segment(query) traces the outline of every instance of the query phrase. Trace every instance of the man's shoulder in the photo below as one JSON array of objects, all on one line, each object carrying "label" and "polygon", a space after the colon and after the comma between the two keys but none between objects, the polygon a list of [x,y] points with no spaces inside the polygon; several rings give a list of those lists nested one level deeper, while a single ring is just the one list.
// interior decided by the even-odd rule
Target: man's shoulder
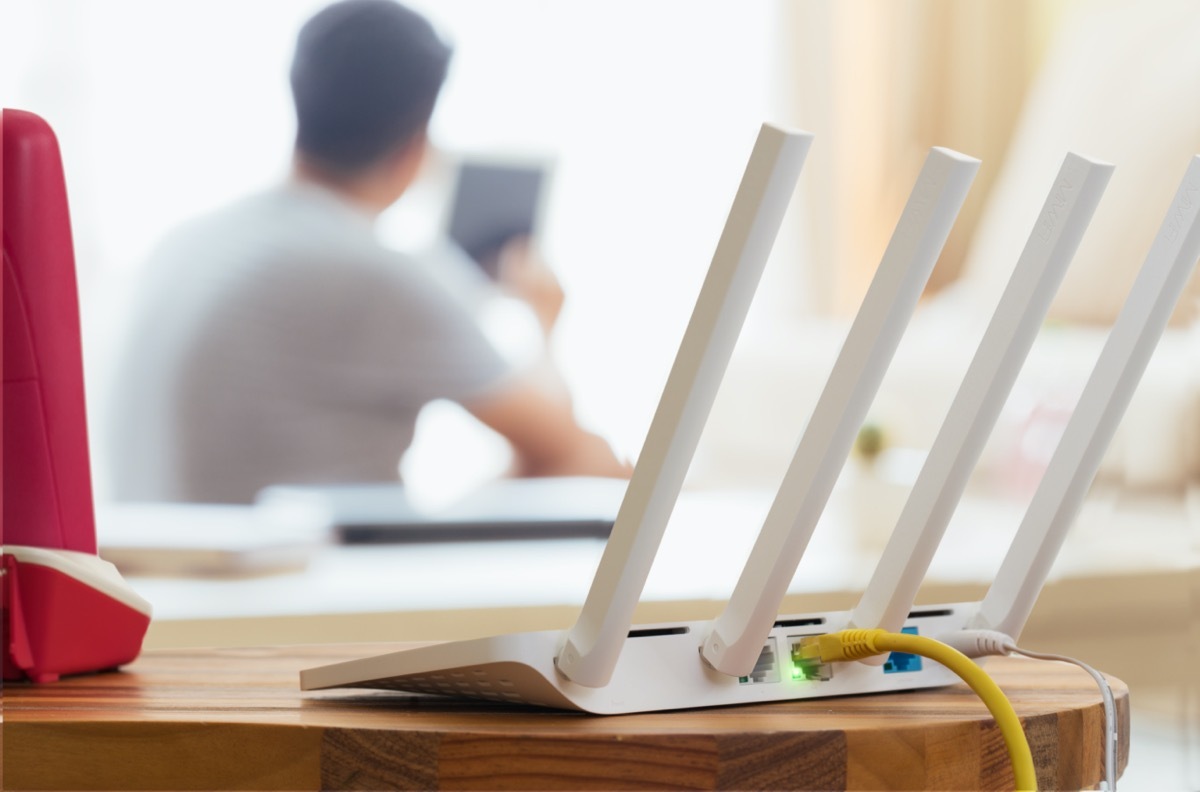
[{"label": "man's shoulder", "polygon": [[228,236],[244,236],[250,234],[265,236],[287,232],[289,236],[319,232],[333,225],[326,217],[322,223],[322,213],[296,199],[284,188],[275,187],[255,192],[198,214],[178,224],[165,236],[167,240],[203,237],[219,239]]},{"label": "man's shoulder", "polygon": [[175,227],[162,238],[152,259],[175,261],[202,259],[214,265],[220,261],[305,264],[374,269],[406,266],[408,259],[404,254],[384,247],[376,240],[369,220],[326,198],[285,186],[279,186],[255,193],[197,216]]},{"label": "man's shoulder", "polygon": [[205,252],[229,246],[235,243],[242,245],[250,238],[267,236],[271,228],[264,221],[270,201],[266,193],[257,193],[194,215],[174,225],[160,237],[153,258],[174,258],[184,251]]}]

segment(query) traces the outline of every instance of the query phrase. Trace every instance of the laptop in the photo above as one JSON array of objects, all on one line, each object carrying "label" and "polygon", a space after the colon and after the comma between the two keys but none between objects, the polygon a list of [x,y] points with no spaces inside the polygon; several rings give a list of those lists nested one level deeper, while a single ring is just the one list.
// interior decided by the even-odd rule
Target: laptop
[{"label": "laptop", "polygon": [[485,484],[453,502],[433,507],[412,498],[403,485],[386,483],[318,486],[271,486],[260,492],[256,500],[258,507],[312,514],[329,528],[340,543],[355,544],[577,538],[608,539],[627,486],[625,480],[595,477],[559,477],[553,478],[495,480]]},{"label": "laptop", "polygon": [[1193,159],[990,589],[982,600],[912,608],[916,591],[1002,406],[1114,168],[1069,153],[1053,181],[1015,268],[867,588],[854,610],[781,615],[778,608],[980,164],[949,149],[931,149],[724,612],[713,620],[632,626],[633,613],[812,140],[807,133],[763,125],[582,610],[571,629],[511,634],[416,648],[303,670],[299,678],[302,690],[355,687],[464,696],[605,714],[643,712],[928,688],[959,681],[941,665],[900,653],[855,663],[815,664],[798,657],[802,638],[855,626],[936,636],[971,628],[1000,630],[1017,639],[1200,251],[1200,155]]}]

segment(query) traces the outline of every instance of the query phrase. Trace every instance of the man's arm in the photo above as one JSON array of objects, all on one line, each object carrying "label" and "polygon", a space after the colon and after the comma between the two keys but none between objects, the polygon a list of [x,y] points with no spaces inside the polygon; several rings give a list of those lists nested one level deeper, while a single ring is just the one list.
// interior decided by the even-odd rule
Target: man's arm
[{"label": "man's arm", "polygon": [[[633,473],[630,464],[619,461],[604,439],[581,428],[574,415],[569,392],[557,369],[548,357],[523,375],[487,395],[462,404],[475,417],[507,439],[516,454],[515,476],[593,475],[627,478]],[[564,294],[558,279],[526,238],[518,238],[509,242],[499,253],[499,284],[504,291],[528,304],[537,318],[547,342],[563,306]]]},{"label": "man's arm", "polygon": [[602,438],[582,428],[576,420],[569,401],[549,392],[530,377],[513,381],[483,397],[468,401],[462,405],[483,423],[506,438],[513,448],[516,458],[515,475],[528,477],[539,476],[590,475],[626,478],[632,474],[632,466],[618,460],[612,450]]}]

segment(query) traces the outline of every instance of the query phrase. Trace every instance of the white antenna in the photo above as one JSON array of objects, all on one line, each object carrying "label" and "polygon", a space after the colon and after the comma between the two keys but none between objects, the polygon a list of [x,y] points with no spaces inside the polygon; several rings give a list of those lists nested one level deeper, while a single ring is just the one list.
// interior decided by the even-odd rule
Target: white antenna
[{"label": "white antenna", "polygon": [[632,619],[671,512],[678,495],[812,141],[812,135],[763,124],[656,411],[636,467],[578,621],[568,632],[554,663],[562,674],[582,686],[601,687],[608,684],[632,623]]},{"label": "white antenna", "polygon": [[777,616],[780,605],[859,428],[872,401],[978,169],[980,161],[943,148],[931,149],[829,378],[805,430],[726,609],[716,619],[701,648],[704,659],[718,671],[733,676],[747,675],[755,664]]},{"label": "white antenna", "polygon": [[1191,162],[1123,308],[1109,336],[997,576],[982,603],[973,626],[998,630],[1015,638],[1019,637],[1056,555],[1098,469],[1103,456],[1200,254],[1200,155]]},{"label": "white antenna", "polygon": [[926,571],[1032,344],[1112,173],[1113,167],[1069,153],[1057,176],[962,383],[942,425],[869,584],[851,617],[849,626],[898,630],[903,626]]}]

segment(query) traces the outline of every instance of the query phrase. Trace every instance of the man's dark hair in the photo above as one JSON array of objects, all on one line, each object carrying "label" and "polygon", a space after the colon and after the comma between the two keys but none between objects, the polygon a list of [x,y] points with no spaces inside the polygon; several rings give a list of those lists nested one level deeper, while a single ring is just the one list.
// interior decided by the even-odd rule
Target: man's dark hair
[{"label": "man's dark hair", "polygon": [[426,128],[448,68],[450,50],[425,18],[391,0],[345,0],[321,10],[304,25],[299,34],[290,77],[297,117],[296,148],[319,166],[343,176],[355,175],[375,164]]}]

